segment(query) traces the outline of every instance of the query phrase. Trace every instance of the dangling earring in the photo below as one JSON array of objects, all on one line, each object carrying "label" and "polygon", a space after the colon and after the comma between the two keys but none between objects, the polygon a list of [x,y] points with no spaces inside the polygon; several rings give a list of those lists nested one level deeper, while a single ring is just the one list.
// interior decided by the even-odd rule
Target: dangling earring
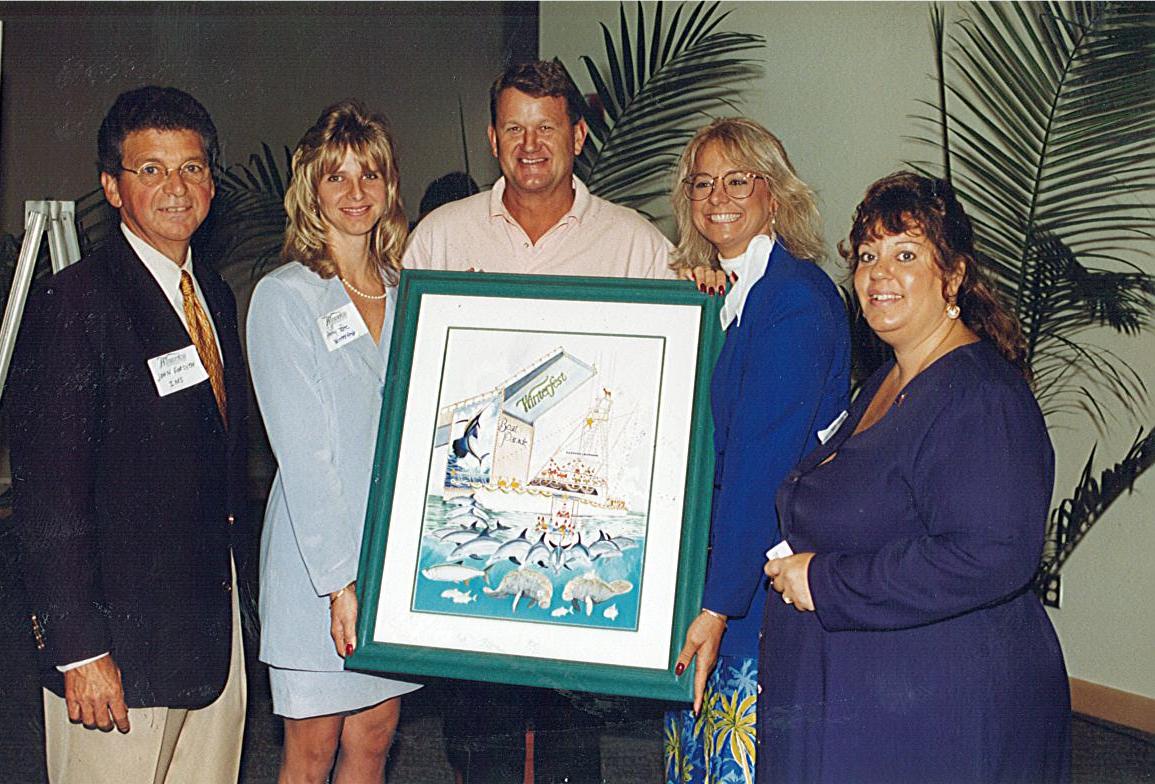
[{"label": "dangling earring", "polygon": [[945,315],[952,320],[957,320],[961,314],[961,309],[953,299],[947,306],[945,310]]}]

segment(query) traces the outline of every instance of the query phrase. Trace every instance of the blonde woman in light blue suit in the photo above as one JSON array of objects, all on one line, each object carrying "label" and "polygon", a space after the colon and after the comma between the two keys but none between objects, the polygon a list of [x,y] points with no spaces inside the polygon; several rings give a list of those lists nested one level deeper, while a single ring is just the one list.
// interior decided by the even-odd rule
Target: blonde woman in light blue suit
[{"label": "blonde woman in light blue suit", "polygon": [[395,286],[407,226],[400,200],[394,149],[385,120],[351,101],[328,107],[298,145],[292,159],[292,179],[284,200],[289,219],[283,251],[286,263],[261,280],[254,292],[248,318],[248,351],[255,390],[278,467],[265,513],[260,566],[261,660],[269,665],[274,712],[285,719],[284,748],[279,783],[325,782],[332,769],[334,784],[383,781],[385,761],[400,714],[399,696],[418,686],[343,669],[343,658],[356,648],[357,603],[354,588],[395,305]]}]

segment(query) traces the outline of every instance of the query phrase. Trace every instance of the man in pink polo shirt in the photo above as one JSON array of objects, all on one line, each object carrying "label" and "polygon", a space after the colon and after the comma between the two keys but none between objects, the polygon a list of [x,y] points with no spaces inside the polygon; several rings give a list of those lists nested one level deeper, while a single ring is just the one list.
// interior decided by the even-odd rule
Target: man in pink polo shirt
[{"label": "man in pink polo shirt", "polygon": [[[412,232],[402,266],[413,269],[668,279],[677,277],[668,267],[670,242],[639,213],[592,195],[572,171],[589,131],[580,114],[579,96],[564,70],[555,63],[539,61],[512,65],[491,85],[489,141],[502,173],[492,189],[439,207],[424,218]],[[463,683],[455,689],[444,720],[448,756],[464,784],[523,781],[523,764],[534,764],[536,784],[601,782],[599,742],[604,719],[575,706],[573,694],[542,689]],[[534,729],[534,750],[528,754],[522,739],[528,737],[527,728]]]},{"label": "man in pink polo shirt", "polygon": [[668,267],[669,242],[655,227],[635,211],[595,197],[573,173],[574,158],[581,150],[589,130],[580,114],[579,96],[562,68],[557,63],[538,61],[513,65],[495,80],[490,91],[491,124],[488,130],[491,149],[503,173],[491,190],[445,205],[430,213],[413,231],[402,262],[405,268],[519,273],[674,279],[675,275]]}]

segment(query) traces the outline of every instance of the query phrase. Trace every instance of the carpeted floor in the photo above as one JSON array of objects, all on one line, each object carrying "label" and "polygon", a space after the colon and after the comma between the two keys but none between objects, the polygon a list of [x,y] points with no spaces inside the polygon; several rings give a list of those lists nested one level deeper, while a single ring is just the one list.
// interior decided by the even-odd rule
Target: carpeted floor
[{"label": "carpeted floor", "polygon": [[[3,664],[0,693],[0,784],[43,784],[45,780],[42,749],[43,737],[39,690],[32,667],[32,642],[10,561],[12,538],[0,522],[0,660]],[[656,784],[662,780],[661,716],[664,706],[658,703],[623,699],[598,699],[592,705],[602,724],[599,741],[602,779],[610,784]],[[388,770],[389,784],[450,784],[454,779],[446,754],[442,731],[442,715],[451,703],[452,681],[435,683],[406,700],[402,720]],[[1155,784],[1155,736],[1076,715],[1073,734],[1074,784]],[[272,784],[276,781],[281,741],[280,721],[271,715],[268,682],[263,665],[256,661],[254,640],[245,641],[250,694],[241,780],[242,784]],[[522,740],[516,737],[508,743],[513,754]],[[549,737],[538,737],[538,744],[548,744]]]}]

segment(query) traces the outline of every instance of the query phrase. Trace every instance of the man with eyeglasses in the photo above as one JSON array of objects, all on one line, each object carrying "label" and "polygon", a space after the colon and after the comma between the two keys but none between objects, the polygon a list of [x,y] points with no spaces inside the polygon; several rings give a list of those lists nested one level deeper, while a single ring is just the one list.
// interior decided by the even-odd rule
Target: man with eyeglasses
[{"label": "man with eyeglasses", "polygon": [[212,167],[217,149],[216,130],[204,106],[181,90],[148,86],[119,95],[97,134],[100,178],[106,199],[119,213],[120,225],[98,250],[44,282],[28,300],[8,386],[14,505],[34,637],[41,658],[48,776],[52,784],[236,782],[238,772],[246,693],[231,544],[244,506],[246,384],[233,295],[218,275],[190,251],[190,238],[206,217],[214,194]]}]

